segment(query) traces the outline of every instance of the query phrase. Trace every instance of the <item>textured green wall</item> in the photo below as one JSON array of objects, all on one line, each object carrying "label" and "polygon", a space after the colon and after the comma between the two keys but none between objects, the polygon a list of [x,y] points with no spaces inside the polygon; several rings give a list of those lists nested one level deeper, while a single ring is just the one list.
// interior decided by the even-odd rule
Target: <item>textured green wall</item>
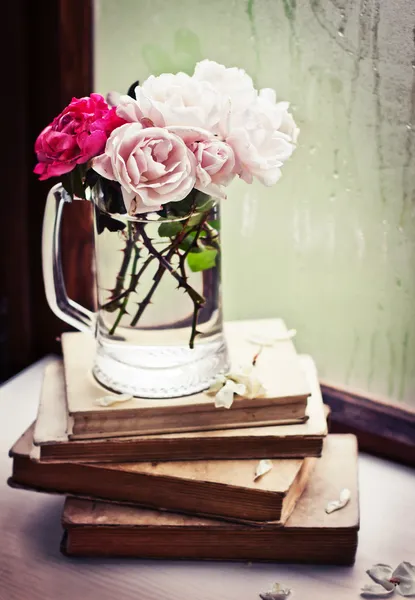
[{"label": "textured green wall", "polygon": [[195,61],[208,57],[231,66],[243,66],[261,87],[274,87],[281,99],[289,99],[301,130],[299,149],[285,169],[282,180],[273,189],[237,182],[229,188],[229,199],[223,204],[224,288],[226,318],[282,316],[290,327],[298,329],[297,348],[313,355],[324,379],[400,401],[415,403],[415,47],[414,42],[415,2],[406,0],[96,0],[96,91],[126,90],[132,81],[165,71],[192,71]]}]

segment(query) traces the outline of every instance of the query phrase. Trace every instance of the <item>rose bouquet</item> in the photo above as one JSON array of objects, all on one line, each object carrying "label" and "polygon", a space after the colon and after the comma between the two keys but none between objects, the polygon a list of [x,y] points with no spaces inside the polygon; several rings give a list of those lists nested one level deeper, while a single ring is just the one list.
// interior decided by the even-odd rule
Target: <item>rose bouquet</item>
[{"label": "rose bouquet", "polygon": [[[178,285],[190,298],[193,306],[190,339],[191,349],[198,333],[198,316],[207,299],[189,283],[189,272],[208,271],[218,267],[220,257],[219,224],[214,208],[217,201],[226,198],[225,189],[236,176],[251,184],[255,178],[268,187],[278,181],[283,163],[290,157],[295,147],[298,130],[285,102],[277,102],[273,89],[256,90],[250,77],[242,69],[228,68],[206,59],[196,65],[193,76],[182,73],[151,76],[128,95],[110,93],[106,101],[98,94],[72,101],[38,137],[35,147],[38,160],[35,170],[42,180],[54,177],[60,178],[66,191],[73,197],[95,200],[97,235],[106,229],[122,236],[124,241],[123,257],[113,286],[99,308],[115,314],[107,333],[113,337],[124,315],[134,327],[141,318],[165,274],[175,279]],[[140,298],[137,310],[130,315],[128,304],[149,265],[156,263],[151,285]],[[158,237],[165,241],[161,249],[148,230],[156,224]]]}]

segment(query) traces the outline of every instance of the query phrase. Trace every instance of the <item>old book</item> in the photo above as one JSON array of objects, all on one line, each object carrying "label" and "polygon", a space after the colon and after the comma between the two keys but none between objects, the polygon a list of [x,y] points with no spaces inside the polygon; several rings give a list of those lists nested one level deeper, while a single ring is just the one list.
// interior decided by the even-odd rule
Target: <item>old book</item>
[{"label": "old book", "polygon": [[[231,410],[215,408],[213,397],[205,392],[181,398],[163,400],[133,398],[129,401],[105,407],[98,406],[96,401],[110,393],[93,379],[91,374],[96,342],[92,337],[82,333],[63,333],[62,341],[69,420],[69,438],[74,439],[85,439],[220,429],[282,423],[304,422],[306,415],[306,406],[310,390],[291,339],[283,339],[271,346],[264,348],[257,360],[255,371],[267,391],[264,398],[236,398]],[[259,347],[248,340],[253,336],[263,335],[284,337],[288,333],[285,324],[279,319],[253,321],[228,322],[225,327],[231,362],[235,369],[239,365],[250,365]]]},{"label": "old book", "polygon": [[[77,556],[113,556],[180,559],[255,560],[339,564],[353,564],[356,550],[359,524],[357,473],[357,450],[356,439],[350,435],[329,435],[325,443],[325,448],[305,491],[284,527],[276,528],[269,525],[254,528],[239,524],[105,503],[67,498],[63,513],[63,526],[66,531],[62,547],[66,554]],[[338,498],[340,491],[347,487],[351,492],[351,501],[341,510],[327,515],[325,508],[328,502]]]},{"label": "old book", "polygon": [[300,459],[274,460],[272,470],[254,482],[258,460],[213,460],[195,461],[120,463],[116,464],[44,463],[32,461],[30,457],[34,427],[30,427],[13,447],[10,453],[13,458],[13,473],[9,484],[38,490],[78,495],[136,504],[143,506],[180,512],[226,518],[243,522],[272,522],[276,525],[284,524],[302,493],[317,459],[313,458]]},{"label": "old book", "polygon": [[62,361],[55,361],[46,368],[38,415],[34,433],[34,446],[32,450],[32,458],[44,461],[118,462],[170,460],[236,459],[320,456],[324,437],[328,430],[315,365],[310,357],[302,356],[300,361],[312,392],[307,409],[308,420],[301,424],[255,427],[209,431],[113,438],[98,440],[68,440],[66,401]]}]

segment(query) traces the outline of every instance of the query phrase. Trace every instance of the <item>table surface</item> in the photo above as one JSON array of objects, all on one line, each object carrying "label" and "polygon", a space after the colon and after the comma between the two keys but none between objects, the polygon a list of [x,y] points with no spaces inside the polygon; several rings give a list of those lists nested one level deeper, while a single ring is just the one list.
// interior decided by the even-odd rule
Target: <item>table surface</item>
[{"label": "table surface", "polygon": [[364,571],[376,562],[388,563],[394,567],[401,561],[415,562],[415,470],[363,454],[359,458],[361,525],[356,563],[353,567],[330,567],[249,563],[182,562],[123,559],[71,559],[63,557],[59,551],[61,535],[60,517],[63,501],[62,497],[11,489],[6,484],[11,468],[8,450],[21,433],[35,419],[44,366],[51,358],[45,358],[3,385],[0,392],[0,600],[217,600],[251,600],[259,598],[259,592],[268,590],[275,581],[293,589],[294,600],[351,600],[358,597],[361,586],[370,581]]}]

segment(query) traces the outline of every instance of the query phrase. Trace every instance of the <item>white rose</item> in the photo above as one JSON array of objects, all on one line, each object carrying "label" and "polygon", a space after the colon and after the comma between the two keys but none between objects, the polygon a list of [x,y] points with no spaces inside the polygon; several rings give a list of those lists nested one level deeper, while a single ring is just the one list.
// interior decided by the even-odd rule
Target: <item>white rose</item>
[{"label": "white rose", "polygon": [[140,86],[136,88],[137,101],[141,104],[141,99],[144,97],[150,100],[152,104],[163,116],[166,126],[188,126],[199,127],[216,133],[221,116],[220,96],[210,84],[206,82],[199,81],[183,73],[175,74],[163,74],[157,77],[151,76]]},{"label": "white rose", "polygon": [[277,103],[274,90],[266,88],[262,90],[254,103],[242,113],[238,113],[232,116],[226,141],[231,145],[234,151],[238,166],[238,173],[241,178],[251,184],[254,176],[263,184],[269,186],[274,185],[281,176],[281,166],[291,155],[295,148],[295,144],[299,131],[291,115],[288,111],[288,103],[284,102]]},{"label": "white rose", "polygon": [[294,148],[287,135],[275,130],[264,127],[258,126],[251,128],[242,128],[234,129],[229,135],[226,140],[234,151],[237,163],[237,172],[242,179],[248,183],[252,183],[254,176],[267,187],[275,184],[281,176],[281,172],[280,168],[285,160],[289,158],[293,152]]},{"label": "white rose", "polygon": [[251,79],[244,70],[236,67],[228,68],[214,61],[204,60],[196,64],[194,74],[194,78],[201,82],[208,82],[222,97],[222,110],[226,108],[226,103],[230,101],[232,113],[245,111],[256,99],[257,92]]},{"label": "white rose", "polygon": [[278,130],[287,135],[293,143],[296,143],[299,134],[299,130],[292,116],[288,111],[289,106],[289,102],[276,102],[276,91],[270,88],[264,88],[260,90],[257,103],[257,108],[260,113],[268,118],[273,128]]}]

